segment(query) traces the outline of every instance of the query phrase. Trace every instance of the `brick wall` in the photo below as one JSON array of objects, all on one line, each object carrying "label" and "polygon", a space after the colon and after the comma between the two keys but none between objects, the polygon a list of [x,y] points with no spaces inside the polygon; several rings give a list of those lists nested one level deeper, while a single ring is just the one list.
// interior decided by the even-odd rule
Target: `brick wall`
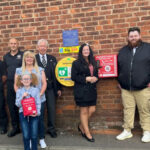
[{"label": "brick wall", "polygon": [[[19,44],[22,50],[36,50],[36,43],[38,39],[43,38],[48,39],[49,45],[48,53],[55,55],[58,60],[66,56],[76,56],[76,54],[58,54],[58,48],[63,46],[62,39],[62,30],[78,29],[79,33],[79,40],[80,44],[83,42],[88,42],[92,47],[96,55],[97,54],[112,54],[117,53],[122,46],[126,44],[127,31],[129,27],[138,26],[142,29],[142,39],[150,42],[150,0],[0,0],[0,58],[8,51],[8,40],[13,37],[19,39]],[[94,129],[99,129],[116,128],[122,124],[122,107],[119,89],[117,87],[117,80],[113,77],[108,79],[101,79],[98,85],[98,97],[97,110],[92,119],[91,119]],[[57,127],[67,129],[71,129],[75,127],[78,121],[79,115],[79,109],[75,105],[73,98],[73,89],[65,87],[63,89],[63,96],[57,100]]]}]

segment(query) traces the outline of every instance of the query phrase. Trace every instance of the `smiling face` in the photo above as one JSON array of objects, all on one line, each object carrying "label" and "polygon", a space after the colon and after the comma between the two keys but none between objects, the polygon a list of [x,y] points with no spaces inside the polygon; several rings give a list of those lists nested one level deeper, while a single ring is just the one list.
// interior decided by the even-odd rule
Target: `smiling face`
[{"label": "smiling face", "polygon": [[129,44],[133,47],[136,47],[141,39],[141,37],[138,31],[134,31],[130,32],[128,36],[128,40]]},{"label": "smiling face", "polygon": [[29,87],[32,81],[31,78],[31,76],[27,74],[28,75],[23,75],[21,79],[21,83],[26,87]]},{"label": "smiling face", "polygon": [[38,50],[41,55],[45,55],[47,51],[47,46],[46,42],[43,41],[42,43],[41,41],[37,47]]},{"label": "smiling face", "polygon": [[25,65],[34,65],[34,59],[36,59],[32,56],[28,55],[24,58],[25,60]]},{"label": "smiling face", "polygon": [[18,41],[15,39],[10,39],[9,42],[9,46],[11,51],[17,51],[18,49]]},{"label": "smiling face", "polygon": [[90,53],[89,46],[84,46],[82,52],[83,57],[86,58],[90,55]]}]

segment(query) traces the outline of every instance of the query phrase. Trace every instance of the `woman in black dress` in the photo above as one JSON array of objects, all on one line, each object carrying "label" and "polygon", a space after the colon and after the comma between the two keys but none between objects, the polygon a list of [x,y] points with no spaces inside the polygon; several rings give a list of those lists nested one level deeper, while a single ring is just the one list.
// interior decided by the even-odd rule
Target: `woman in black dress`
[{"label": "woman in black dress", "polygon": [[72,66],[71,77],[74,82],[75,82],[74,91],[74,96],[76,104],[76,105],[80,107],[80,124],[78,125],[78,129],[81,133],[83,137],[87,139],[88,141],[93,142],[95,141],[90,132],[88,122],[92,114],[95,112],[96,108],[97,93],[96,88],[96,84],[98,80],[98,69],[96,65],[95,59],[94,59],[92,50],[89,44],[84,43],[84,44],[81,45],[79,50],[78,59],[73,62]]}]

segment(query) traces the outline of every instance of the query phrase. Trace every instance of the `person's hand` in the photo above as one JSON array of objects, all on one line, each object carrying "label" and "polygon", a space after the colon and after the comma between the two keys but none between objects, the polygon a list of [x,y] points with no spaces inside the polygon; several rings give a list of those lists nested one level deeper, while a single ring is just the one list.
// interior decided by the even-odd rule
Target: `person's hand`
[{"label": "person's hand", "polygon": [[91,78],[91,83],[93,83],[97,82],[98,78],[94,76],[92,77]]},{"label": "person's hand", "polygon": [[25,92],[23,95],[23,98],[28,96],[29,94]]},{"label": "person's hand", "polygon": [[44,94],[40,93],[40,97]]},{"label": "person's hand", "polygon": [[57,93],[59,97],[60,97],[62,93],[61,94],[61,90],[58,90]]},{"label": "person's hand", "polygon": [[32,115],[29,116],[36,117],[37,115],[37,113],[33,113]]},{"label": "person's hand", "polygon": [[118,84],[118,87],[121,91],[121,87],[120,84]]},{"label": "person's hand", "polygon": [[89,76],[87,77],[86,78],[86,82],[91,82],[91,78],[93,77]]},{"label": "person's hand", "polygon": [[150,84],[149,82],[147,86],[150,88]]}]

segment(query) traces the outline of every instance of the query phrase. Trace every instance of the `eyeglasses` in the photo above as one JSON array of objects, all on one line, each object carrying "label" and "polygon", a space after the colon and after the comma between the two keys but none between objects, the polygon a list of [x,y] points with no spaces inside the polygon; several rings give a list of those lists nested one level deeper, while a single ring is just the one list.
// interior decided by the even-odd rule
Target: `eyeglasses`
[{"label": "eyeglasses", "polygon": [[31,80],[31,78],[23,78],[22,81],[27,81]]}]

